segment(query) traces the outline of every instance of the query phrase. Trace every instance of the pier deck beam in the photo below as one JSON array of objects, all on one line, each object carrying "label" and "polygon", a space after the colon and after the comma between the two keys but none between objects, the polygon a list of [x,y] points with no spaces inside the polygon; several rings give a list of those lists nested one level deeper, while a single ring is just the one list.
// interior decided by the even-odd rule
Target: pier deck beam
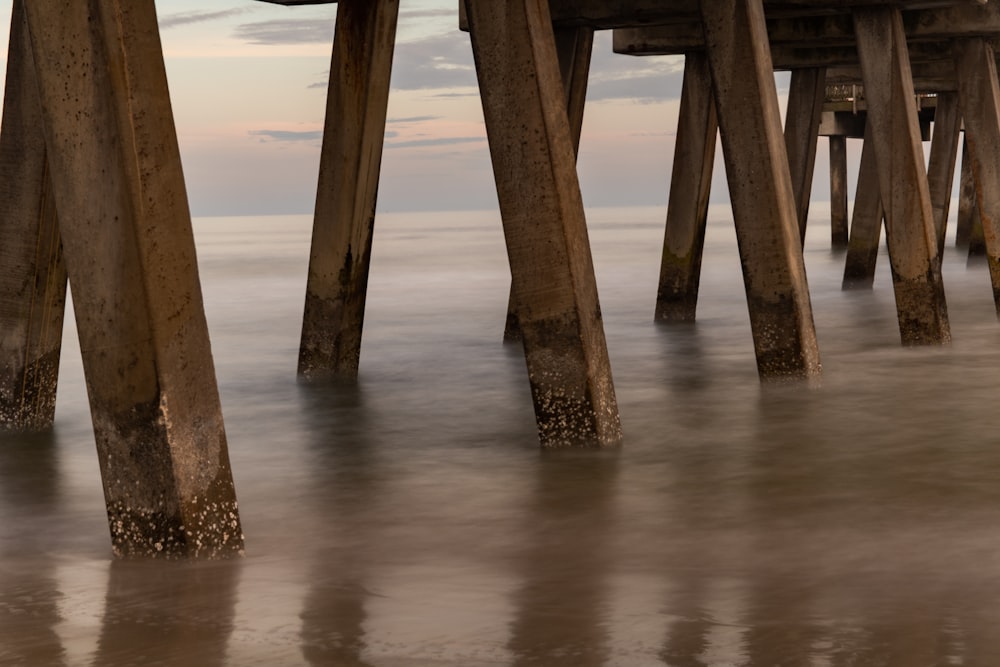
[{"label": "pier deck beam", "polygon": [[691,322],[695,320],[711,184],[715,155],[718,126],[715,103],[711,90],[711,75],[706,55],[702,52],[693,52],[686,55],[664,238],[654,319],[660,322]]},{"label": "pier deck beam", "polygon": [[65,260],[71,284],[114,552],[121,557],[219,557],[242,552],[243,543],[199,283],[191,223],[169,98],[153,0],[83,0],[69,3],[58,0],[33,0],[25,5],[35,67],[54,198],[60,221]]},{"label": "pier deck beam", "polygon": [[955,39],[953,50],[958,77],[960,102],[966,129],[966,137],[978,213],[982,228],[996,309],[1000,316],[1000,167],[997,163],[997,157],[1000,153],[1000,88],[997,77],[996,56],[992,46],[983,38]]},{"label": "pier deck beam", "polygon": [[874,144],[870,139],[870,130],[866,127],[866,134],[862,148],[858,179],[842,286],[844,290],[871,288],[874,281],[878,250],[884,216],[878,180],[878,171],[874,151]]},{"label": "pier deck beam", "polygon": [[915,95],[901,15],[897,8],[854,9],[853,16],[859,56],[868,104],[867,122],[873,127],[868,139],[874,144],[882,204],[885,212],[886,229],[901,338],[904,344],[941,344],[951,339],[931,204],[918,120],[913,102]]},{"label": "pier deck beam", "polygon": [[786,151],[761,0],[701,0],[701,10],[742,265],[759,374],[764,379],[816,376],[820,371],[820,361],[806,279],[793,190]]},{"label": "pier deck beam", "polygon": [[357,379],[377,195],[399,4],[398,0],[341,0],[338,4],[327,103],[298,368],[299,376],[309,379]]},{"label": "pier deck beam", "polygon": [[540,438],[544,447],[619,445],[622,433],[607,352],[581,195],[575,167],[575,155],[547,0],[465,0],[515,295]]},{"label": "pier deck beam", "polygon": [[[584,26],[578,27],[561,27],[554,30],[562,82],[566,98],[567,110],[574,150],[574,154],[578,155],[585,109],[594,36],[594,29]],[[522,338],[512,284],[510,291],[506,321],[503,339],[505,343],[520,342]]]},{"label": "pier deck beam", "polygon": [[44,135],[38,120],[41,113],[29,38],[24,20],[23,0],[15,0],[13,4],[10,43],[0,142],[0,265],[4,266],[0,274],[0,428],[15,431],[37,431],[51,428],[54,417],[67,283],[54,205],[51,198]]}]

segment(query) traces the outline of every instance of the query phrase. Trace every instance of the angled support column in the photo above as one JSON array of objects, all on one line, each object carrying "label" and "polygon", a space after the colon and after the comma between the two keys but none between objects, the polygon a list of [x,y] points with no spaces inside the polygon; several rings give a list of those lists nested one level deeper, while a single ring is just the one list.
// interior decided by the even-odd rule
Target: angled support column
[{"label": "angled support column", "polygon": [[804,246],[819,130],[826,90],[826,68],[812,68],[792,70],[784,133],[787,150],[801,241]]},{"label": "angled support column", "polygon": [[153,0],[79,0],[33,0],[25,5],[35,65],[54,197],[60,219],[65,261],[73,288],[74,304],[114,551],[118,556],[217,557],[241,553],[243,543],[199,283],[191,223],[173,122]]},{"label": "angled support column", "polygon": [[311,379],[357,379],[377,195],[383,145],[391,69],[399,4],[398,0],[341,0],[338,4],[315,213],[298,368],[299,376]]},{"label": "angled support column", "polygon": [[847,156],[847,136],[829,136],[831,214],[831,243],[834,248],[843,248],[849,244],[848,221]]},{"label": "angled support column", "polygon": [[691,52],[686,55],[666,221],[666,225],[654,319],[661,322],[692,322],[695,318],[710,192],[718,129],[715,103],[711,90],[711,76],[706,55],[702,52]]},{"label": "angled support column", "polygon": [[916,110],[912,76],[900,10],[892,8],[854,9],[854,25],[868,108],[867,122],[873,128],[869,136],[874,145],[881,197],[885,212],[887,237],[901,338],[904,344],[941,344],[951,339],[927,177]]},{"label": "angled support column", "polygon": [[0,429],[35,431],[51,428],[54,416],[67,282],[54,205],[51,194],[33,59],[24,18],[23,0],[14,0],[13,7],[2,125],[0,132],[0,265],[3,269],[0,273]]},{"label": "angled support column", "polygon": [[761,0],[701,0],[701,9],[735,221],[759,372],[762,379],[812,376],[820,373],[820,361],[806,279],[792,185],[773,76],[773,71]]},{"label": "angled support column", "polygon": [[575,167],[575,155],[547,0],[465,0],[513,283],[541,443],[545,447],[615,445],[621,441],[621,427],[608,358],[581,195]]},{"label": "angled support column", "polygon": [[866,134],[863,145],[849,241],[846,258],[842,289],[870,289],[874,281],[878,248],[884,216],[878,181],[878,172],[874,152],[874,145],[870,138],[870,130],[866,128]]},{"label": "angled support column", "polygon": [[[584,26],[565,28],[555,28],[555,34],[557,53],[559,60],[561,77],[565,94],[574,153],[578,155],[584,115],[593,43],[594,29]],[[504,336],[504,342],[517,342],[522,340],[512,285],[510,292]]]},{"label": "angled support column", "polygon": [[969,247],[974,228],[977,224],[978,214],[976,207],[975,185],[973,179],[967,142],[963,136],[963,153],[960,172],[959,199],[959,206],[956,227],[956,239],[955,244],[957,248]]},{"label": "angled support column", "polygon": [[958,149],[958,141],[961,135],[962,117],[959,107],[959,98],[956,92],[940,92],[937,96],[937,102],[928,168],[929,191],[934,215],[934,222],[937,238],[939,255],[943,251],[951,202]]},{"label": "angled support column", "polygon": [[954,41],[953,48],[962,114],[965,120],[966,136],[977,207],[982,228],[996,309],[1000,316],[1000,164],[996,161],[1000,151],[1000,86],[997,79],[996,56],[992,47],[984,38],[961,38]]}]

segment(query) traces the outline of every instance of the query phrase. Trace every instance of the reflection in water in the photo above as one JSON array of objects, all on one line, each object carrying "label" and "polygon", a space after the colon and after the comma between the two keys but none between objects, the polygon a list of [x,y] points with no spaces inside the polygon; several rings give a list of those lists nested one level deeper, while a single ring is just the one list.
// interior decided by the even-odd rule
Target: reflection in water
[{"label": "reflection in water", "polygon": [[321,387],[305,385],[302,389],[304,417],[310,424],[311,441],[309,449],[313,474],[310,497],[315,504],[314,513],[324,521],[316,530],[321,537],[314,551],[310,584],[301,618],[302,655],[310,665],[342,665],[346,667],[361,667],[370,665],[361,658],[367,646],[365,635],[368,551],[375,549],[378,494],[378,463],[371,434],[374,427],[365,408],[362,390],[356,386]]},{"label": "reflection in water", "polygon": [[227,646],[234,627],[235,594],[238,587],[240,568],[230,562],[152,562],[115,560],[111,563],[103,619],[93,666],[134,664],[153,665],[201,665],[213,667],[227,664]]},{"label": "reflection in water", "polygon": [[522,582],[515,597],[516,617],[512,624],[509,646],[516,665],[553,665],[598,666],[606,663],[609,653],[606,619],[608,608],[607,578],[613,559],[609,544],[616,518],[614,500],[617,471],[616,452],[605,453],[553,451],[543,453],[539,458],[534,491],[523,517],[521,553],[516,556],[515,573]]},{"label": "reflection in water", "polygon": [[820,233],[807,238],[807,266],[826,373],[817,387],[758,384],[731,220],[710,221],[697,326],[659,327],[651,322],[663,212],[654,209],[641,225],[589,223],[616,386],[627,439],[620,452],[538,452],[522,356],[499,342],[509,278],[499,225],[467,213],[383,217],[373,260],[360,386],[299,386],[293,376],[311,219],[234,219],[199,223],[199,258],[248,550],[236,563],[112,563],[78,353],[65,350],[56,436],[0,439],[0,665],[345,665],[397,667],[528,665],[843,667],[1000,664],[1000,483],[1000,417],[991,398],[1000,388],[1000,340],[985,268],[965,269],[965,256],[946,252],[944,270],[955,343],[944,349],[900,349],[887,261],[872,293],[840,292],[842,265]]},{"label": "reflection in water", "polygon": [[59,508],[59,474],[55,453],[56,439],[53,433],[16,437],[0,433],[0,656],[0,665],[65,665],[65,652],[55,629],[62,620],[59,609],[60,592],[54,576],[55,564],[45,551],[47,532]]}]

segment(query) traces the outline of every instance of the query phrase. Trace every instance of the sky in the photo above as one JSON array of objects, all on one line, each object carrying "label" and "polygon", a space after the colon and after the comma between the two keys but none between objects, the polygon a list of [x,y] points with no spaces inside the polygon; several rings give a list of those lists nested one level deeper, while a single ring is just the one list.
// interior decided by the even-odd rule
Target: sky
[{"label": "sky", "polygon": [[[314,204],[336,4],[287,7],[251,0],[160,0],[156,1],[174,114],[192,212],[196,216],[310,213]],[[394,61],[379,196],[380,211],[476,210],[496,209],[496,196],[468,34],[457,30],[457,0],[402,0]],[[666,205],[683,65],[681,57],[632,57],[612,54],[610,33],[597,34],[578,167],[586,206]],[[820,142],[813,198],[828,201],[825,142]],[[713,184],[713,202],[728,201],[720,154]],[[11,0],[0,0],[1,43],[6,46]]]}]

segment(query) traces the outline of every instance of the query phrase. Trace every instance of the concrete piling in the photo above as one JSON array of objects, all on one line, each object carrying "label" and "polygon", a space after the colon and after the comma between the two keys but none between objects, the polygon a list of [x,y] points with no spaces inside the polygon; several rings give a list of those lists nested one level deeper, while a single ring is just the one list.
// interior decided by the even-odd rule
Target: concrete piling
[{"label": "concrete piling", "polygon": [[[583,123],[593,44],[594,30],[586,26],[573,26],[554,29],[561,76],[574,151],[578,156]],[[503,339],[505,343],[521,342],[522,337],[513,290],[511,286]]]},{"label": "concrete piling", "polygon": [[826,95],[826,67],[796,69],[792,71],[789,92],[784,134],[795,200],[798,225],[801,241],[804,245],[815,162],[819,127]]},{"label": "concrete piling", "polygon": [[959,107],[959,98],[955,91],[942,91],[937,94],[930,156],[927,169],[930,195],[933,211],[939,255],[943,251],[951,202],[958,151],[958,145],[962,128],[962,117]]},{"label": "concrete piling", "polygon": [[759,373],[762,379],[809,377],[820,373],[820,361],[806,280],[794,196],[778,106],[770,53],[761,0],[701,0],[700,5],[718,115]]},{"label": "concrete piling", "polygon": [[695,318],[718,127],[714,96],[711,92],[711,76],[705,52],[693,52],[686,55],[665,230],[654,320],[661,322],[693,322]]},{"label": "concrete piling", "polygon": [[39,431],[51,428],[54,417],[67,283],[55,210],[50,187],[44,135],[39,121],[40,111],[34,67],[24,15],[23,0],[14,0],[2,124],[0,131],[0,264],[4,269],[0,274],[0,428],[15,431]]},{"label": "concrete piling", "polygon": [[358,372],[377,195],[399,4],[398,0],[341,0],[338,4],[309,268],[298,367],[299,376],[309,379],[355,379]]},{"label": "concrete piling", "polygon": [[918,120],[914,103],[915,95],[901,14],[897,8],[877,7],[853,10],[853,19],[868,108],[867,122],[873,127],[868,139],[873,143],[882,203],[885,211],[886,229],[901,338],[904,344],[934,344],[950,341],[950,334],[933,217]]},{"label": "concrete piling", "polygon": [[153,0],[87,0],[71,3],[52,0],[25,2],[53,192],[58,216],[66,264],[70,279],[114,552],[125,557],[221,557],[241,553],[243,542],[199,284],[191,223],[170,105]]},{"label": "concrete piling", "polygon": [[997,312],[1000,316],[1000,169],[996,157],[1000,152],[1000,85],[997,78],[996,55],[990,43],[984,38],[971,37],[954,40],[953,51],[959,83],[959,95],[962,115],[965,119],[966,137],[979,221],[981,225]]},{"label": "concrete piling", "polygon": [[490,0],[465,0],[515,295],[540,438],[544,447],[618,445],[622,434],[607,352],[582,201],[575,169],[575,155],[553,31],[547,0],[513,0],[499,4]]},{"label": "concrete piling", "polygon": [[874,144],[870,139],[870,129],[866,129],[866,137],[863,144],[849,240],[846,256],[842,289],[869,289],[873,286],[879,242],[883,225],[884,214],[878,182],[878,171],[875,159]]},{"label": "concrete piling", "polygon": [[834,248],[843,248],[849,246],[847,168],[847,136],[829,136],[829,143],[831,222],[831,243]]}]

